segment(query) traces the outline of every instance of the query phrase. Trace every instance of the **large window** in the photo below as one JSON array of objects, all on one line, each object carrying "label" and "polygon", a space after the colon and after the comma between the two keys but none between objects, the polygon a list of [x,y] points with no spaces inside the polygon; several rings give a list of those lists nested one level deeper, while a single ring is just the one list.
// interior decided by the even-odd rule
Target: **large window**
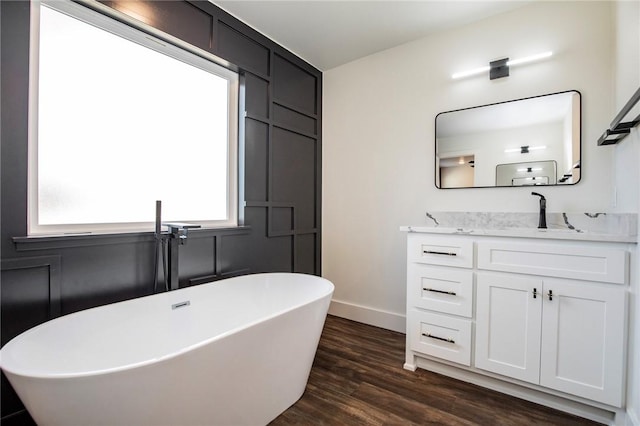
[{"label": "large window", "polygon": [[29,234],[151,230],[155,214],[155,200],[163,201],[163,220],[199,223],[204,226],[231,226],[237,224],[237,74],[199,56],[71,2],[56,1],[33,6],[29,185]]}]

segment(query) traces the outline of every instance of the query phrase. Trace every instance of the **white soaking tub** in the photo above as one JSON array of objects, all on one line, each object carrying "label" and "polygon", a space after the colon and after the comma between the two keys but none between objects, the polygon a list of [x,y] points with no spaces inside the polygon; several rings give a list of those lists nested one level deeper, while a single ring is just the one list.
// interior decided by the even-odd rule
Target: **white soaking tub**
[{"label": "white soaking tub", "polygon": [[237,277],[95,308],[60,317],[31,329],[7,343],[0,352],[0,366],[34,419],[39,425],[264,425],[276,417],[299,399],[304,392],[334,288],[328,280],[310,275],[283,273],[270,273]]}]

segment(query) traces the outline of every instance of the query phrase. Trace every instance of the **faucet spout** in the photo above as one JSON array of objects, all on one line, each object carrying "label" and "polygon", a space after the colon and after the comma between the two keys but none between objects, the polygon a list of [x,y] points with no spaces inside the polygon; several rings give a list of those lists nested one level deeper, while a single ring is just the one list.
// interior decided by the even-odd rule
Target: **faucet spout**
[{"label": "faucet spout", "polygon": [[547,229],[546,218],[546,199],[542,194],[535,192],[533,192],[530,194],[541,197],[540,198],[539,220],[538,229]]},{"label": "faucet spout", "polygon": [[163,223],[162,225],[167,227],[169,236],[172,238],[178,239],[180,245],[185,245],[188,234],[188,229],[194,229],[201,228],[201,225],[192,224],[179,222],[173,223]]}]

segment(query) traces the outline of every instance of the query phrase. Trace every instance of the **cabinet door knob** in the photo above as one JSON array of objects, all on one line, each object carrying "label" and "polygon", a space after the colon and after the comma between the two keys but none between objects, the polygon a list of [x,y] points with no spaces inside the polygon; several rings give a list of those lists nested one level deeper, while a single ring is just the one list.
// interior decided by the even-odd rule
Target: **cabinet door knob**
[{"label": "cabinet door knob", "polygon": [[552,301],[553,295],[552,290],[549,290],[547,295],[548,295],[550,301]]},{"label": "cabinet door knob", "polygon": [[533,290],[533,298],[536,299],[537,297],[537,290],[535,287]]},{"label": "cabinet door knob", "polygon": [[455,343],[455,341],[453,339],[445,338],[429,334],[430,333],[422,333],[422,336],[438,340],[443,341],[450,343]]}]

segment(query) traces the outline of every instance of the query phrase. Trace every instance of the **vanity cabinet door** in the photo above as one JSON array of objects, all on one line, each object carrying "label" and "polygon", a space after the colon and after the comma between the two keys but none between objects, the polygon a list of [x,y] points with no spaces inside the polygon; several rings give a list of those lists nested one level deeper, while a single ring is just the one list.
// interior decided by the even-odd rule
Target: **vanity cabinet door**
[{"label": "vanity cabinet door", "polygon": [[545,279],[543,306],[542,337],[540,384],[544,386],[597,401],[620,407],[622,402],[623,386],[624,355],[621,350],[624,346],[626,301],[626,293],[625,289],[609,285],[601,285],[553,279]]},{"label": "vanity cabinet door", "polygon": [[626,289],[615,286],[559,279],[533,277],[505,274],[498,275],[477,273],[476,341],[475,364],[478,368],[621,408],[623,392],[624,353],[619,349],[624,347],[626,308]]},{"label": "vanity cabinet door", "polygon": [[477,273],[476,316],[476,338],[475,367],[535,384],[539,383],[542,286],[541,278],[501,274]]}]

